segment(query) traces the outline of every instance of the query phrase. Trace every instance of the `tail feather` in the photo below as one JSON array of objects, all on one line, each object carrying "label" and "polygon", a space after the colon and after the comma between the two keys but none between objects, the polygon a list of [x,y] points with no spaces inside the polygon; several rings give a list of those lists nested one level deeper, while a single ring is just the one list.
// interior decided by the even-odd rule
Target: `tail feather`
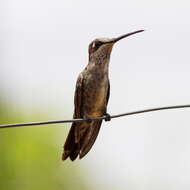
[{"label": "tail feather", "polygon": [[91,133],[89,134],[88,132],[84,138],[84,142],[83,142],[79,156],[80,160],[82,158],[89,152],[93,145],[97,137],[98,136],[102,121],[93,121],[93,124],[90,126],[91,130],[90,129]]},{"label": "tail feather", "polygon": [[92,122],[77,123],[77,125],[76,127],[76,123],[73,123],[71,128],[70,130],[64,146],[64,152],[62,158],[64,160],[66,160],[69,156],[72,161],[73,161],[77,158],[78,154],[80,159],[82,158],[89,152],[93,145],[98,135],[102,121],[90,121]]},{"label": "tail feather", "polygon": [[68,135],[64,146],[64,152],[62,156],[62,160],[66,160],[69,156],[71,160],[74,161],[77,157],[79,153],[79,150],[78,143],[75,142],[75,132],[76,128],[75,123],[73,123]]}]

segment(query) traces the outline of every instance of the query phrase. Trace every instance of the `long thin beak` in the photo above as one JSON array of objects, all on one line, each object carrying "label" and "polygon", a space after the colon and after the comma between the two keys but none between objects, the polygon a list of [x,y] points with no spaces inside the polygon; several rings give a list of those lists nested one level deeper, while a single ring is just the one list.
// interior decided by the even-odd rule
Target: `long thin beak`
[{"label": "long thin beak", "polygon": [[107,42],[108,43],[114,43],[122,39],[137,33],[143,32],[145,30],[140,30],[136,31],[122,35],[116,38],[114,38]]}]

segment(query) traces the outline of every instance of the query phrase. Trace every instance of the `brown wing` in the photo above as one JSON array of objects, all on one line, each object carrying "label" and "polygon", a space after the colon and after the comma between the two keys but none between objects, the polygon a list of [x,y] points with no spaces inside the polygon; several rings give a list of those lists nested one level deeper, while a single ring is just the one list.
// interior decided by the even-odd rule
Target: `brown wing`
[{"label": "brown wing", "polygon": [[[78,78],[76,85],[75,93],[74,104],[75,105],[74,116],[72,117],[77,118],[82,118],[83,116],[82,106],[83,102],[83,77],[82,73],[81,73]],[[76,126],[77,125],[76,129],[75,130],[75,141],[76,143],[80,141],[80,138],[81,134],[80,134],[82,131],[79,126],[81,126],[79,125],[83,123],[77,123],[73,122],[72,126]]]},{"label": "brown wing", "polygon": [[[69,156],[71,160],[75,160],[78,155],[80,151],[80,144],[78,143],[80,138],[79,133],[80,132],[76,122],[73,122],[70,130],[65,143],[64,148],[64,152],[61,159],[66,160]],[[82,118],[82,95],[83,89],[82,91],[83,85],[83,78],[82,74],[80,74],[77,81],[76,85],[74,101],[75,108],[74,109],[74,118]],[[80,125],[80,123],[77,124]]]},{"label": "brown wing", "polygon": [[82,116],[82,101],[83,85],[83,77],[82,73],[81,73],[78,78],[77,80],[75,92],[74,103],[75,107],[74,114],[74,118],[81,118]]}]

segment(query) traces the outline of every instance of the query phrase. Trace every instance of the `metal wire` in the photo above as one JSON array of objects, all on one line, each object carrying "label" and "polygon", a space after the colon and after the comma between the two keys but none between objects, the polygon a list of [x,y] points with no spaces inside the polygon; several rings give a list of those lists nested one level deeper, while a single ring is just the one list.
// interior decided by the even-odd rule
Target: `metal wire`
[{"label": "metal wire", "polygon": [[[34,122],[22,123],[6,124],[0,125],[0,129],[5,128],[22,127],[28,126],[47,125],[54,124],[65,123],[76,122],[80,122],[92,120],[103,120],[107,119],[107,117],[106,115],[104,116],[93,118],[81,118],[77,119],[61,120],[56,120],[44,121]],[[186,108],[190,108],[190,105],[178,105],[174,106],[169,106],[153,108],[140,110],[138,111],[129,112],[121,114],[111,115],[110,116],[111,119],[125,116],[138,114],[143,113],[156,111],[172,109]]]}]

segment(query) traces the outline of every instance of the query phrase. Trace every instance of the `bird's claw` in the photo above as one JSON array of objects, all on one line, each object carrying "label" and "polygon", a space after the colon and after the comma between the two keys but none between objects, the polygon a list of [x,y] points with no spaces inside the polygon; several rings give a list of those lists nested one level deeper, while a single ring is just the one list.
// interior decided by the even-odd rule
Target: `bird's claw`
[{"label": "bird's claw", "polygon": [[105,121],[110,121],[111,119],[111,115],[107,113],[105,115]]}]

